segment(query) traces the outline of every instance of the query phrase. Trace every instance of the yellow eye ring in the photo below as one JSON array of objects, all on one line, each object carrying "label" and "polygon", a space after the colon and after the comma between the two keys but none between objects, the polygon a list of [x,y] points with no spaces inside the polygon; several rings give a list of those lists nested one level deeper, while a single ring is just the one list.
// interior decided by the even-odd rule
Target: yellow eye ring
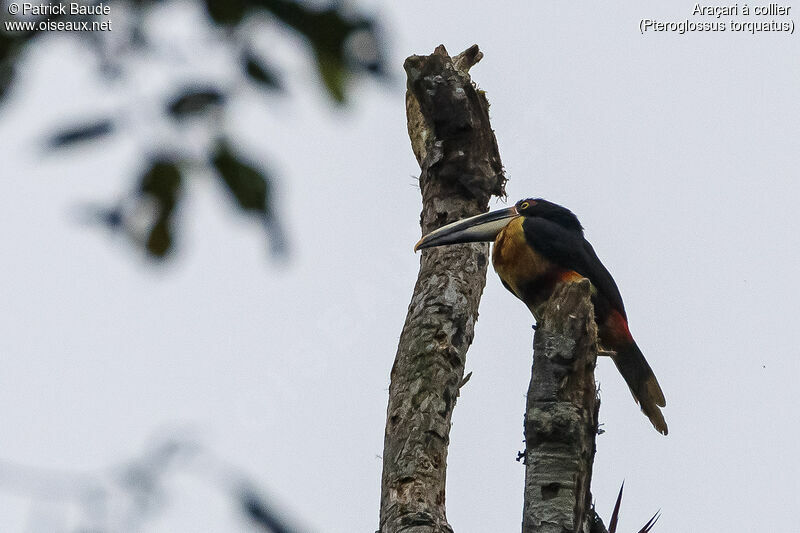
[{"label": "yellow eye ring", "polygon": [[524,210],[527,209],[531,205],[527,202],[524,202],[520,205],[520,209]]}]

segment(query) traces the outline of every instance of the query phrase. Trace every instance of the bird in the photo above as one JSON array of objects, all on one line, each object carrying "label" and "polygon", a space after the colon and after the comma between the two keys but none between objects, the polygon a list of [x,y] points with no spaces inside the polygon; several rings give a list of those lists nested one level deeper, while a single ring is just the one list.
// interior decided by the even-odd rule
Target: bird
[{"label": "bird", "polygon": [[584,236],[584,229],[576,215],[565,207],[541,198],[527,198],[510,207],[477,215],[448,224],[425,235],[414,247],[415,251],[438,246],[477,242],[493,242],[492,263],[503,285],[526,305],[538,323],[545,305],[557,287],[562,283],[587,278],[592,286],[592,299],[600,344],[607,350],[638,404],[657,431],[667,436],[668,427],[660,408],[666,405],[665,397],[655,375],[629,330],[627,316],[620,292],[615,281]]}]

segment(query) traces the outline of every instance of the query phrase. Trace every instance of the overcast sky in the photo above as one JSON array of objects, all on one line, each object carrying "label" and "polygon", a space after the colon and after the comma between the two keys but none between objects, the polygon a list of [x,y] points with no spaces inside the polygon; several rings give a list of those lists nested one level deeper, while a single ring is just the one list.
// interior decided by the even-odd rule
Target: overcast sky
[{"label": "overcast sky", "polygon": [[[348,532],[377,530],[382,445],[389,373],[420,261],[411,248],[420,235],[418,169],[406,135],[402,62],[411,53],[429,53],[441,42],[454,54],[477,42],[486,56],[471,72],[491,103],[491,118],[509,180],[509,202],[535,195],[566,205],[579,216],[594,247],[619,284],[634,334],[667,395],[668,437],[657,434],[635,404],[610,359],[597,364],[602,401],[592,492],[606,520],[623,478],[626,490],[619,530],[634,531],[661,508],[660,532],[778,531],[795,522],[800,492],[798,390],[798,207],[800,50],[797,34],[731,32],[639,33],[640,19],[696,20],[691,2],[539,2],[522,10],[517,2],[434,2],[358,3],[379,14],[388,33],[394,85],[362,81],[353,86],[353,106],[343,111],[331,107],[303,50],[274,30],[262,35],[288,77],[290,98],[242,94],[227,125],[247,152],[279,175],[280,209],[292,250],[287,262],[274,261],[258,223],[241,218],[219,186],[206,176],[194,181],[181,217],[180,250],[166,266],[155,268],[123,240],[76,222],[76,205],[114,200],[141,167],[147,120],[109,142],[58,155],[42,153],[40,139],[56,125],[105,110],[123,110],[160,91],[176,76],[226,76],[224,54],[212,51],[144,65],[125,91],[101,93],[88,49],[55,35],[28,57],[12,100],[0,112],[0,244],[3,276],[0,285],[0,388],[0,458],[7,462],[78,472],[96,472],[141,452],[154,432],[188,428],[219,455],[243,469],[315,532]],[[448,465],[447,516],[457,533],[519,530],[524,467],[514,459],[522,446],[522,422],[531,361],[532,318],[490,272],[466,369],[474,373],[454,412]],[[178,480],[168,509],[142,531],[230,531],[240,526],[227,501],[190,481]],[[26,531],[32,501],[13,491],[0,491],[0,531]],[[190,40],[203,29],[184,8],[154,13],[152,24],[170,24]]]}]

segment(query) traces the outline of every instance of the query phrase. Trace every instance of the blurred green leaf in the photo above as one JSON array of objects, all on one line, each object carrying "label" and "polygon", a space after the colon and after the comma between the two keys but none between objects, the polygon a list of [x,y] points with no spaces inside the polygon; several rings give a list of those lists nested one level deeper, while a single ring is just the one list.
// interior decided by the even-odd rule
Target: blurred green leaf
[{"label": "blurred green leaf", "polygon": [[220,91],[214,88],[207,88],[205,89],[189,89],[185,90],[171,100],[167,107],[169,113],[175,117],[181,118],[193,114],[197,114],[207,111],[211,108],[223,105],[226,99],[225,95]]},{"label": "blurred green leaf", "polygon": [[35,32],[18,30],[19,31],[8,31],[0,26],[0,100],[6,96],[5,91],[10,85],[13,79],[15,63],[19,60],[20,55],[19,52],[36,34]]},{"label": "blurred green leaf", "polygon": [[9,60],[4,60],[0,59],[0,103],[6,96],[7,90],[11,83],[14,73],[13,66],[13,62]]},{"label": "blurred green leaf", "polygon": [[13,41],[7,32],[0,30],[0,101],[6,96],[6,89],[10,86],[14,71],[13,70],[14,64]]},{"label": "blurred green leaf", "polygon": [[273,69],[269,67],[260,59],[248,51],[243,58],[245,72],[250,79],[260,85],[273,90],[281,90],[282,87],[277,75]]},{"label": "blurred green leaf", "polygon": [[114,128],[114,122],[110,119],[103,119],[66,129],[53,135],[49,140],[48,145],[53,148],[61,148],[81,142],[90,141],[109,134],[113,132]]},{"label": "blurred green leaf", "polygon": [[254,490],[245,487],[240,491],[239,498],[242,509],[246,517],[256,525],[263,529],[272,533],[290,533],[298,531],[284,522],[279,513],[273,510],[267,501],[262,497],[256,494]]},{"label": "blurred green leaf", "polygon": [[[319,73],[328,93],[336,102],[344,103],[346,94],[346,83],[352,71],[359,69],[367,70],[377,74],[383,72],[382,56],[378,48],[378,40],[375,24],[368,17],[344,17],[342,9],[336,6],[323,10],[315,10],[298,2],[283,0],[259,0],[260,4],[284,23],[295,30],[307,39],[314,53]],[[363,36],[358,41],[360,48],[356,54],[349,51],[350,37],[360,32]],[[359,58],[369,58],[362,63]],[[371,51],[364,48],[374,47]]]},{"label": "blurred green leaf", "polygon": [[246,0],[206,0],[206,6],[209,14],[214,21],[219,24],[229,24],[234,25],[239,23],[248,9],[252,7],[253,3]]},{"label": "blurred green leaf", "polygon": [[266,216],[271,215],[268,211],[268,182],[266,177],[258,170],[240,161],[227,144],[223,143],[214,158],[213,163],[223,181],[241,209],[260,213]]},{"label": "blurred green leaf", "polygon": [[140,181],[139,192],[143,195],[147,195],[157,202],[157,214],[145,244],[146,250],[152,255],[159,258],[165,257],[172,247],[173,243],[172,224],[172,218],[179,198],[181,185],[181,175],[178,167],[174,162],[166,161],[155,161]]},{"label": "blurred green leaf", "polygon": [[330,96],[338,103],[343,104],[346,100],[345,92],[348,75],[347,71],[339,60],[335,55],[329,53],[325,50],[317,50],[315,57],[317,62],[317,67],[322,80],[326,87]]}]

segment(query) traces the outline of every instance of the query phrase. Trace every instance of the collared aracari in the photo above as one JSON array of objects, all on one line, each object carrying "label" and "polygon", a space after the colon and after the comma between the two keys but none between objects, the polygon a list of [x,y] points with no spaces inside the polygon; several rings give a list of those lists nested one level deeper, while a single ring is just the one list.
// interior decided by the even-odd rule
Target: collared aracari
[{"label": "collared aracari", "polygon": [[415,250],[444,245],[475,242],[493,242],[492,263],[504,286],[526,304],[536,319],[540,319],[543,306],[560,283],[587,277],[592,285],[592,297],[600,342],[605,349],[613,350],[612,358],[644,413],[659,432],[666,435],[669,430],[659,407],[665,407],[664,395],[652,370],[630,333],[622,299],[614,279],[601,262],[590,244],[584,237],[583,228],[578,219],[569,209],[539,198],[522,200],[511,207],[475,216],[449,224],[426,235],[416,244]]}]

